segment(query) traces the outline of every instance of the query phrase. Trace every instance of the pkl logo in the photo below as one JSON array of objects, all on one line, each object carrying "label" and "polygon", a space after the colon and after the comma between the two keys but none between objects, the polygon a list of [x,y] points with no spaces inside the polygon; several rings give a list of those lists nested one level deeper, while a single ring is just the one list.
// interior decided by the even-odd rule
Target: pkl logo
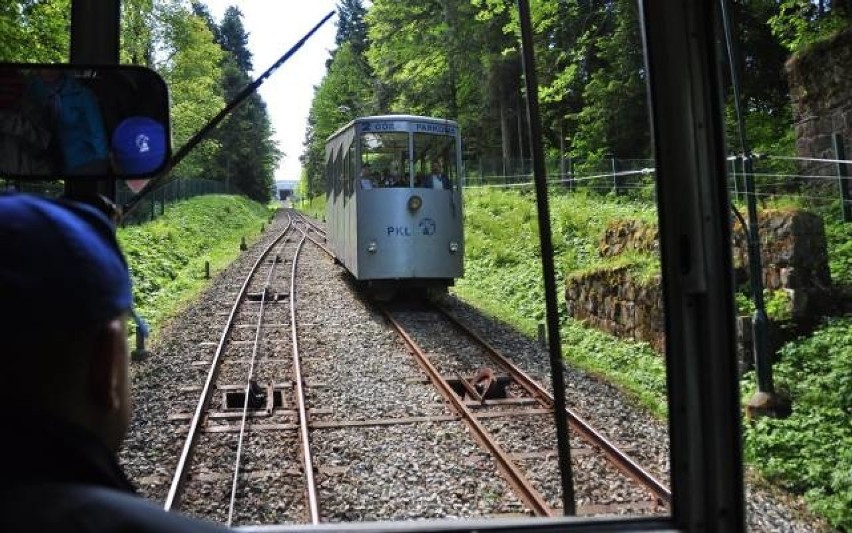
[{"label": "pkl logo", "polygon": [[429,236],[433,235],[436,231],[436,224],[434,220],[430,218],[423,218],[419,223],[419,227],[421,231],[424,236]]}]

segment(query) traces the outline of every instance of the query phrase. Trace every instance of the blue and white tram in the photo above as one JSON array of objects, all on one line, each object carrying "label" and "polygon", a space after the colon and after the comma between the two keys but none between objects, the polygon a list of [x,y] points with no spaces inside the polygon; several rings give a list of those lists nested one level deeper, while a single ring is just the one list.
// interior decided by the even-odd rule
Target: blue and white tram
[{"label": "blue and white tram", "polygon": [[377,289],[407,287],[446,288],[463,275],[464,250],[461,175],[461,142],[458,125],[454,121],[413,115],[383,115],[357,118],[330,136],[326,145],[327,207],[328,242],[337,260],[360,282]]}]

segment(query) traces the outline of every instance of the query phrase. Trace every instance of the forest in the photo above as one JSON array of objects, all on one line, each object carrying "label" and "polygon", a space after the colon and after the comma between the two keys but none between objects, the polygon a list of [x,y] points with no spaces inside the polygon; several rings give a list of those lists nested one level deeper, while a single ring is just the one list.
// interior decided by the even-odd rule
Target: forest
[{"label": "forest", "polygon": [[[426,1],[375,0],[367,7],[362,0],[341,0],[338,5],[337,47],[327,61],[327,74],[315,92],[306,132],[302,179],[311,195],[324,190],[321,170],[324,156],[324,142],[329,134],[356,116],[395,113],[423,114],[457,120],[461,127],[467,166],[522,170],[530,155],[517,11],[514,2],[504,0]],[[552,1],[532,0],[531,6],[544,141],[549,158],[569,157],[578,168],[591,167],[605,158],[648,160],[652,154],[638,4],[635,0],[574,0]],[[738,64],[750,146],[756,151],[792,156],[794,140],[785,62],[794,53],[848,25],[851,13],[845,1],[777,0],[729,1],[733,31],[739,45]],[[726,115],[732,152],[736,150],[736,121],[730,97]],[[728,65],[720,65],[720,72],[730,72]]]},{"label": "forest", "polygon": [[[340,0],[337,5],[336,46],[326,61],[327,73],[316,89],[305,131],[302,181],[310,196],[323,192],[322,167],[326,137],[355,116],[392,113],[432,115],[459,121],[464,137],[464,160],[508,173],[523,173],[530,154],[517,10],[509,0],[427,0],[412,2],[397,0]],[[532,8],[544,140],[549,158],[568,157],[579,169],[608,158],[648,160],[652,156],[638,3],[634,0],[532,0]],[[217,23],[203,2],[183,0],[123,0],[121,62],[152,67],[164,77],[171,89],[174,149],[179,148],[256,75],[240,10],[235,3]],[[739,53],[737,57],[750,146],[758,152],[792,156],[794,141],[789,93],[784,65],[790,56],[849,24],[851,11],[846,0],[741,0],[729,2]],[[274,131],[261,96],[255,94],[173,171],[174,177],[200,177],[223,181],[258,201],[268,198],[275,169],[282,155],[271,137]],[[70,0],[11,0],[0,4],[0,60],[34,62],[67,61]],[[730,97],[726,112],[732,151],[736,151],[736,122]]]}]

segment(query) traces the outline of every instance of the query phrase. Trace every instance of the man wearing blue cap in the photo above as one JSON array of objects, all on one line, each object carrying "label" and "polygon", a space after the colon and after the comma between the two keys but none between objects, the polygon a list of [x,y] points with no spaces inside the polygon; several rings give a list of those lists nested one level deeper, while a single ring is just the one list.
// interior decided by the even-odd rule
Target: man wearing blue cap
[{"label": "man wearing blue cap", "polygon": [[131,283],[125,259],[120,251],[111,221],[96,208],[79,202],[50,200],[23,194],[0,194],[0,356],[4,365],[0,377],[0,400],[9,415],[4,415],[6,431],[0,442],[0,457],[4,458],[0,488],[0,531],[223,531],[214,525],[171,514],[136,496],[115,457],[128,427],[131,413],[128,371],[127,321],[132,311]]}]

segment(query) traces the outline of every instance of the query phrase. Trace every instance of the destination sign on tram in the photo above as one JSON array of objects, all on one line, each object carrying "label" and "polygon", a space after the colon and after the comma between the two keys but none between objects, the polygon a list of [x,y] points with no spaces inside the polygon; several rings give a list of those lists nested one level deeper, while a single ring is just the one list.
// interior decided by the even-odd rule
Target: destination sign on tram
[{"label": "destination sign on tram", "polygon": [[408,131],[408,123],[399,121],[370,121],[360,123],[362,133],[366,133],[368,132],[373,133],[390,132],[395,131],[404,132]]},{"label": "destination sign on tram", "polygon": [[436,134],[443,135],[455,135],[457,130],[455,126],[450,124],[440,124],[424,122],[411,122],[384,120],[378,120],[376,121],[365,121],[360,123],[360,133],[367,133],[398,132],[407,132]]},{"label": "destination sign on tram", "polygon": [[449,124],[439,124],[431,123],[415,122],[413,125],[413,133],[427,133],[447,135],[456,135],[456,127]]}]

